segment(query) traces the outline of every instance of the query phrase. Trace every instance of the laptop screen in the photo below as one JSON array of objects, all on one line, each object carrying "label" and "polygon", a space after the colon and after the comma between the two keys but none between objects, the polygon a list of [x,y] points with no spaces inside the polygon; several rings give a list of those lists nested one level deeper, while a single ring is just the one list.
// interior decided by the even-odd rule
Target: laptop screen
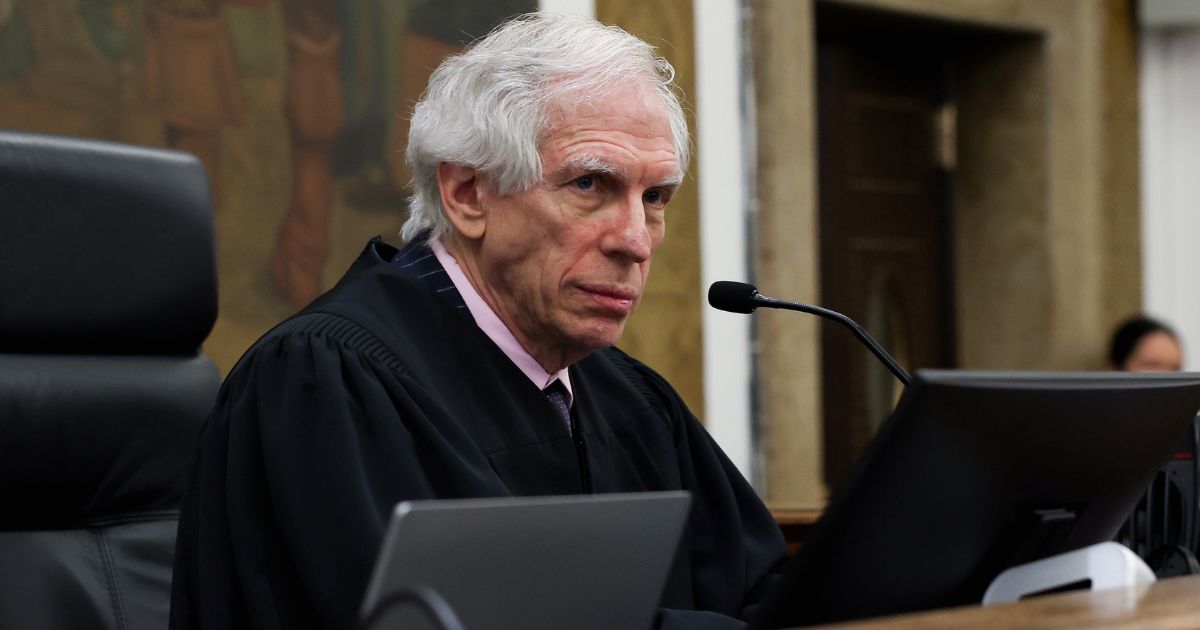
[{"label": "laptop screen", "polygon": [[650,627],[687,517],[691,497],[685,492],[470,499],[402,502],[396,507],[359,615],[371,630],[453,627],[434,618],[449,608],[462,626],[471,630],[525,628],[566,628],[573,630]]}]

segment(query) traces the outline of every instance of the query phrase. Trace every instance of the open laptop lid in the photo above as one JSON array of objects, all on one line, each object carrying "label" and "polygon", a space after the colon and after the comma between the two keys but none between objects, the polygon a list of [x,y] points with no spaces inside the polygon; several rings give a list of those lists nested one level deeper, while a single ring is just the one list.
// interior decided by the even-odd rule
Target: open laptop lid
[{"label": "open laptop lid", "polygon": [[[688,511],[691,496],[685,492],[652,493],[471,499],[401,502],[394,511],[359,615],[362,620],[374,614],[371,630],[440,628],[428,610],[411,603],[393,603],[398,592],[427,588],[451,608],[464,627],[473,630],[524,628],[565,628],[581,630],[650,628]],[[388,610],[375,612],[382,602]]]}]

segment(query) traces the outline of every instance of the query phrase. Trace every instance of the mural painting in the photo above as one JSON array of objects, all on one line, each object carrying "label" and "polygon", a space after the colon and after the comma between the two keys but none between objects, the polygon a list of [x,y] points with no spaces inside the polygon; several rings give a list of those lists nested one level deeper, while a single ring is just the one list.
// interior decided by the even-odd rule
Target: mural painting
[{"label": "mural painting", "polygon": [[207,168],[213,193],[220,283],[220,317],[205,349],[226,372],[249,344],[274,323],[303,306],[337,279],[370,237],[377,234],[394,243],[406,213],[408,175],[402,160],[408,113],[436,63],[511,15],[537,9],[533,0],[0,0],[0,128],[52,133],[179,149],[196,155]]}]

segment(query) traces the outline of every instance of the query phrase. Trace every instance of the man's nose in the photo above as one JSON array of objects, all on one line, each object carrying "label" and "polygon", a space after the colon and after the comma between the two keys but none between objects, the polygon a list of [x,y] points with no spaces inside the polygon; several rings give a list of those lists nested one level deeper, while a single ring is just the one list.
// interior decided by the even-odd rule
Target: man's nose
[{"label": "man's nose", "polygon": [[619,210],[614,225],[606,239],[606,253],[619,254],[629,258],[634,262],[640,263],[649,259],[653,252],[651,233],[647,223],[644,203],[639,194],[626,199]]}]

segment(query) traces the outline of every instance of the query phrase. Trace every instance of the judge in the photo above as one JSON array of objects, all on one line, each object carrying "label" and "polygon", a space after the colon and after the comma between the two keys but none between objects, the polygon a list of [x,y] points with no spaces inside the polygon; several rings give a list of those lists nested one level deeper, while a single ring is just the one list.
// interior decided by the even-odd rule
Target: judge
[{"label": "judge", "polygon": [[647,44],[618,29],[583,18],[533,14],[510,21],[437,69],[413,115],[407,152],[415,193],[401,251],[373,240],[335,288],[258,340],[230,374],[209,419],[181,518],[170,621],[175,630],[351,628],[394,503],[408,499],[688,490],[694,499],[681,547],[662,598],[661,627],[734,629],[764,594],[770,570],[784,554],[780,532],[760,500],[662,376],[613,346],[642,294],[655,250],[664,238],[669,202],[687,170],[688,140],[684,114],[671,84],[673,69]]}]

